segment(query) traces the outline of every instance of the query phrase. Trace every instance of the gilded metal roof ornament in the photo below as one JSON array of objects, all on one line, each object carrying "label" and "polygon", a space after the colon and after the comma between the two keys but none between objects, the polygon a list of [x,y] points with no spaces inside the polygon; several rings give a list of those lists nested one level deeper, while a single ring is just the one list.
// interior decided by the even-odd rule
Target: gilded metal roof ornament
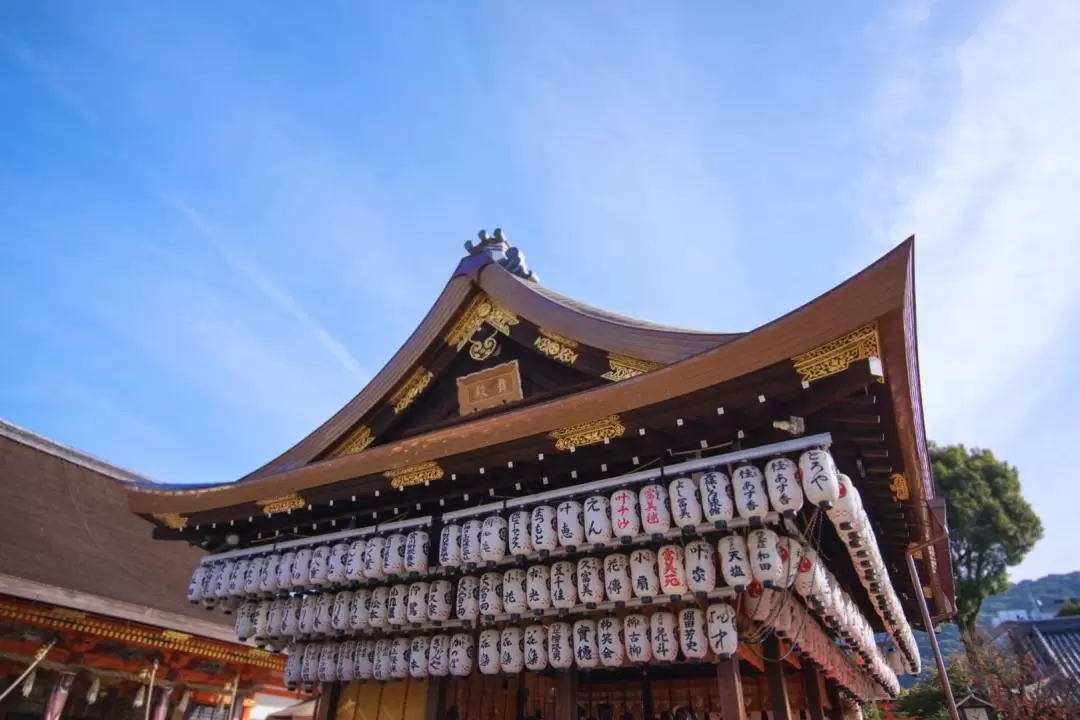
[{"label": "gilded metal roof ornament", "polygon": [[524,255],[518,248],[511,246],[500,228],[495,228],[492,236],[488,236],[486,230],[480,230],[478,234],[479,242],[466,241],[464,246],[470,255],[485,253],[505,269],[517,276],[530,281],[539,282],[537,275],[528,268]]}]

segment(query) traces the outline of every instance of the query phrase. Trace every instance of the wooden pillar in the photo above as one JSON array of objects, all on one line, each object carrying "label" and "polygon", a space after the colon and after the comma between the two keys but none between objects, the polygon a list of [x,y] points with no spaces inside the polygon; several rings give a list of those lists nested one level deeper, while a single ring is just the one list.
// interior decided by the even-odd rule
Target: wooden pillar
[{"label": "wooden pillar", "polygon": [[334,720],[336,713],[336,708],[340,685],[337,683],[322,683],[319,696],[317,697],[313,720]]},{"label": "wooden pillar", "polygon": [[642,670],[642,697],[643,715],[646,720],[651,720],[655,717],[653,705],[653,698],[651,678],[648,671],[648,665]]},{"label": "wooden pillar", "polygon": [[448,678],[444,677],[431,677],[428,681],[428,688],[426,704],[426,720],[443,720],[446,713],[446,692],[448,685]]},{"label": "wooden pillar", "polygon": [[810,720],[825,720],[820,683],[820,674],[816,666],[808,660],[804,660],[802,664],[802,671],[805,688],[805,694]]},{"label": "wooden pillar", "polygon": [[834,682],[826,681],[827,696],[831,707],[827,716],[829,720],[843,720],[843,708],[840,697],[839,691],[837,686]]},{"label": "wooden pillar", "polygon": [[571,668],[565,671],[559,672],[557,676],[555,720],[577,720],[577,668]]},{"label": "wooden pillar", "polygon": [[725,660],[717,660],[716,667],[721,714],[722,720],[746,720],[746,715],[742,684],[739,667],[739,661],[737,657]]},{"label": "wooden pillar", "polygon": [[776,635],[772,635],[763,642],[763,648],[765,659],[765,670],[771,707],[770,720],[792,720],[793,716],[790,707],[788,692],[784,671],[785,662],[779,659],[783,653],[779,639]]}]

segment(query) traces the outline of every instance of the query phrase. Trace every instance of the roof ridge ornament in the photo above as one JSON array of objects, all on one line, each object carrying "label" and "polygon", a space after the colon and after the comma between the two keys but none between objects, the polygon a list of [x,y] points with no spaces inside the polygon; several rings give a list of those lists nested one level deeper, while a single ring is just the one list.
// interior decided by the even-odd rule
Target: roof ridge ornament
[{"label": "roof ridge ornament", "polygon": [[494,228],[492,236],[488,236],[487,231],[482,229],[478,233],[479,242],[466,241],[464,246],[470,256],[482,253],[487,255],[505,269],[520,278],[534,282],[539,282],[537,275],[527,267],[524,255],[519,248],[513,247],[506,238],[501,228]]}]

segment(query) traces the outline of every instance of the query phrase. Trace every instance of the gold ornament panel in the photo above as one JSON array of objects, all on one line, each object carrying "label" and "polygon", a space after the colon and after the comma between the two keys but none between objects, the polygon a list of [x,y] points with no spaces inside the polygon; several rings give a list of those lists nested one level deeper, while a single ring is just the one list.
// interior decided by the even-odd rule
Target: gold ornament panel
[{"label": "gold ornament panel", "polygon": [[664,367],[659,363],[638,359],[627,356],[612,353],[608,355],[609,371],[601,375],[602,378],[613,382],[625,380]]},{"label": "gold ornament panel", "polygon": [[873,357],[880,357],[881,353],[877,323],[872,323],[802,354],[794,356],[791,360],[803,381],[812,382],[844,371],[855,362]]},{"label": "gold ornament panel", "polygon": [[292,493],[285,495],[264,500],[258,501],[257,504],[264,512],[271,515],[294,510],[300,509],[306,506],[304,499],[298,493]]},{"label": "gold ornament panel", "polygon": [[626,429],[618,415],[612,415],[600,420],[564,427],[551,432],[549,436],[555,443],[556,448],[562,450],[596,444],[620,437],[625,433]]},{"label": "gold ornament panel", "polygon": [[383,476],[391,481],[391,488],[399,489],[441,479],[446,473],[436,461],[428,461],[404,467],[386,471]]}]

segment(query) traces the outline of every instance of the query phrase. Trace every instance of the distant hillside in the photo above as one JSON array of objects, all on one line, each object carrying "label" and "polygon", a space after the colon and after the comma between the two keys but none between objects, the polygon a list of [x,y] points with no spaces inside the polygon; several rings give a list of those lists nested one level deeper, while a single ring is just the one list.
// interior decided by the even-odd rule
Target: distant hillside
[{"label": "distant hillside", "polygon": [[[980,614],[980,624],[990,628],[992,618],[999,612],[1010,610],[1031,610],[1038,607],[1037,603],[1041,601],[1044,612],[1052,612],[1059,605],[1055,603],[1064,599],[1080,599],[1080,571],[1066,574],[1051,574],[1035,580],[1026,580],[1015,584],[1005,593],[989,597],[983,604]],[[958,630],[954,624],[944,625],[938,638],[943,654],[947,656],[963,651]],[[934,662],[928,638],[925,633],[915,632],[920,650],[924,673],[934,671]]]}]

